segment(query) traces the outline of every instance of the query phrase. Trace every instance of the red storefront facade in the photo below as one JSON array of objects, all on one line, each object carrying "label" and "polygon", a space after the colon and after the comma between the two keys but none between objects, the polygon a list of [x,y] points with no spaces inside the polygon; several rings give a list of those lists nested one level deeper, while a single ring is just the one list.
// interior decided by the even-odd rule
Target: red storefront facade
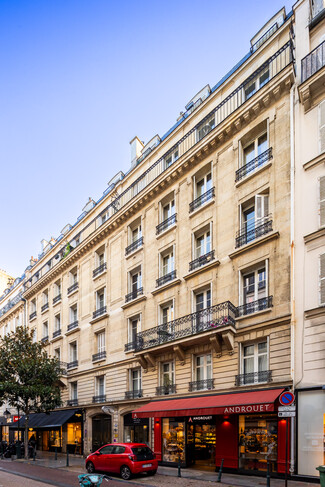
[{"label": "red storefront facade", "polygon": [[[153,401],[132,412],[134,418],[154,417],[154,443],[153,447],[159,461],[167,465],[177,464],[179,454],[183,466],[208,466],[216,468],[220,467],[223,458],[223,468],[250,473],[266,472],[267,467],[267,460],[273,473],[285,473],[286,455],[286,443],[288,450],[288,470],[290,446],[289,442],[290,432],[286,428],[286,420],[277,417],[278,399],[284,388],[237,393],[180,398],[157,401]],[[286,430],[288,435],[286,440]]]}]

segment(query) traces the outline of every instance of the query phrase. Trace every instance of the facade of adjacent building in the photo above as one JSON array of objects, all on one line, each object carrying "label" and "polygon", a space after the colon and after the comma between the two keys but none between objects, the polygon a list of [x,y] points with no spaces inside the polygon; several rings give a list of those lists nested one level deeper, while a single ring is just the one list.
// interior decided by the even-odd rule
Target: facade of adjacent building
[{"label": "facade of adjacent building", "polygon": [[[318,278],[316,260],[323,270],[324,238],[317,215],[319,201],[315,196],[317,187],[322,195],[324,163],[314,133],[308,136],[309,119],[317,126],[317,114],[321,112],[321,94],[306,110],[303,93],[306,81],[302,80],[296,63],[322,40],[309,28],[310,38],[297,32],[308,27],[310,8],[308,0],[302,0],[288,16],[282,8],[252,39],[249,53],[215,87],[205,86],[188,104],[174,126],[163,137],[155,136],[145,145],[136,136],[131,142],[131,169],[127,174],[117,173],[97,202],[89,199],[75,225],[65,225],[58,240],[43,241],[43,254],[25,270],[23,298],[12,310],[25,309],[27,325],[50,353],[63,362],[62,393],[66,414],[54,429],[34,420],[34,430],[39,448],[86,454],[108,441],[147,441],[162,464],[177,465],[179,454],[183,465],[217,468],[224,458],[224,468],[242,472],[265,473],[268,460],[273,474],[283,474],[286,469],[286,441],[291,450],[291,472],[294,468],[296,444],[302,475],[316,475],[304,462],[314,465],[315,457],[299,451],[305,425],[292,423],[278,416],[279,396],[285,390],[293,390],[300,373],[299,402],[305,409],[312,395],[318,398],[319,415],[323,415],[323,350],[317,337],[312,343],[310,328],[325,331],[321,305],[313,291]],[[9,309],[0,316],[1,331],[5,333],[12,314]],[[308,217],[300,224],[294,217],[294,205]],[[316,273],[307,277],[304,288],[292,280],[299,275],[301,283],[312,266]],[[294,139],[294,123],[299,123],[301,133]],[[313,202],[300,199],[302,193],[314,198]],[[312,191],[308,195],[301,189],[308,183]],[[294,165],[297,164],[297,183],[294,187]],[[294,347],[308,347],[293,354]],[[324,276],[318,280],[323,292]],[[304,137],[308,138],[309,149],[305,148]],[[293,240],[299,241],[295,254]]]}]

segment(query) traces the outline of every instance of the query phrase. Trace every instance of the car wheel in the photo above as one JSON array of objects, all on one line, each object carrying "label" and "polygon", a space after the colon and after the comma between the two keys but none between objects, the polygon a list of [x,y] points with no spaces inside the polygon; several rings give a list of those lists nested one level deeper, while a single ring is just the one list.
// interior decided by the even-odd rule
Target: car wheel
[{"label": "car wheel", "polygon": [[93,473],[95,472],[95,468],[93,463],[92,462],[88,462],[86,466],[86,469],[88,473]]},{"label": "car wheel", "polygon": [[120,473],[123,480],[129,480],[132,476],[132,474],[130,468],[126,465],[125,465],[121,467]]},{"label": "car wheel", "polygon": [[151,470],[153,471],[148,471],[147,474],[149,476],[154,476],[157,472],[157,470]]}]

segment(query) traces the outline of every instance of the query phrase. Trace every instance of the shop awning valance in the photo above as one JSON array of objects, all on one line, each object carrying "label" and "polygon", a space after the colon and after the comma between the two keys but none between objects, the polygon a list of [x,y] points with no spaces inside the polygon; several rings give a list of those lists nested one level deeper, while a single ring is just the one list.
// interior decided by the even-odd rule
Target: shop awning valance
[{"label": "shop awning valance", "polygon": [[[56,428],[61,426],[71,419],[76,413],[81,413],[80,409],[68,409],[70,410],[55,411],[48,413],[34,413],[29,416],[29,422],[28,427],[35,429],[45,429]],[[25,428],[25,421],[26,417],[24,415],[19,422],[19,428]],[[10,429],[18,429],[18,421],[10,425]]]},{"label": "shop awning valance", "polygon": [[274,389],[246,392],[226,394],[210,395],[197,397],[173,399],[153,401],[133,411],[132,418],[155,417],[170,417],[191,416],[214,415],[221,414],[225,415],[234,414],[240,414],[270,412],[274,411],[274,403],[279,396],[285,389]]}]

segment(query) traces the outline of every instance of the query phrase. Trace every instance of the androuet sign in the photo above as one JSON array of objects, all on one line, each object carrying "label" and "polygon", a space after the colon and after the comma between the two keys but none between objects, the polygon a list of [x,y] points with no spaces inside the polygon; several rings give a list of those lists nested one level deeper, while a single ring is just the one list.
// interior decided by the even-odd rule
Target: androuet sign
[{"label": "androuet sign", "polygon": [[274,411],[274,405],[272,404],[259,404],[257,405],[247,405],[228,407],[224,408],[222,414],[241,414],[260,412],[270,412]]}]

